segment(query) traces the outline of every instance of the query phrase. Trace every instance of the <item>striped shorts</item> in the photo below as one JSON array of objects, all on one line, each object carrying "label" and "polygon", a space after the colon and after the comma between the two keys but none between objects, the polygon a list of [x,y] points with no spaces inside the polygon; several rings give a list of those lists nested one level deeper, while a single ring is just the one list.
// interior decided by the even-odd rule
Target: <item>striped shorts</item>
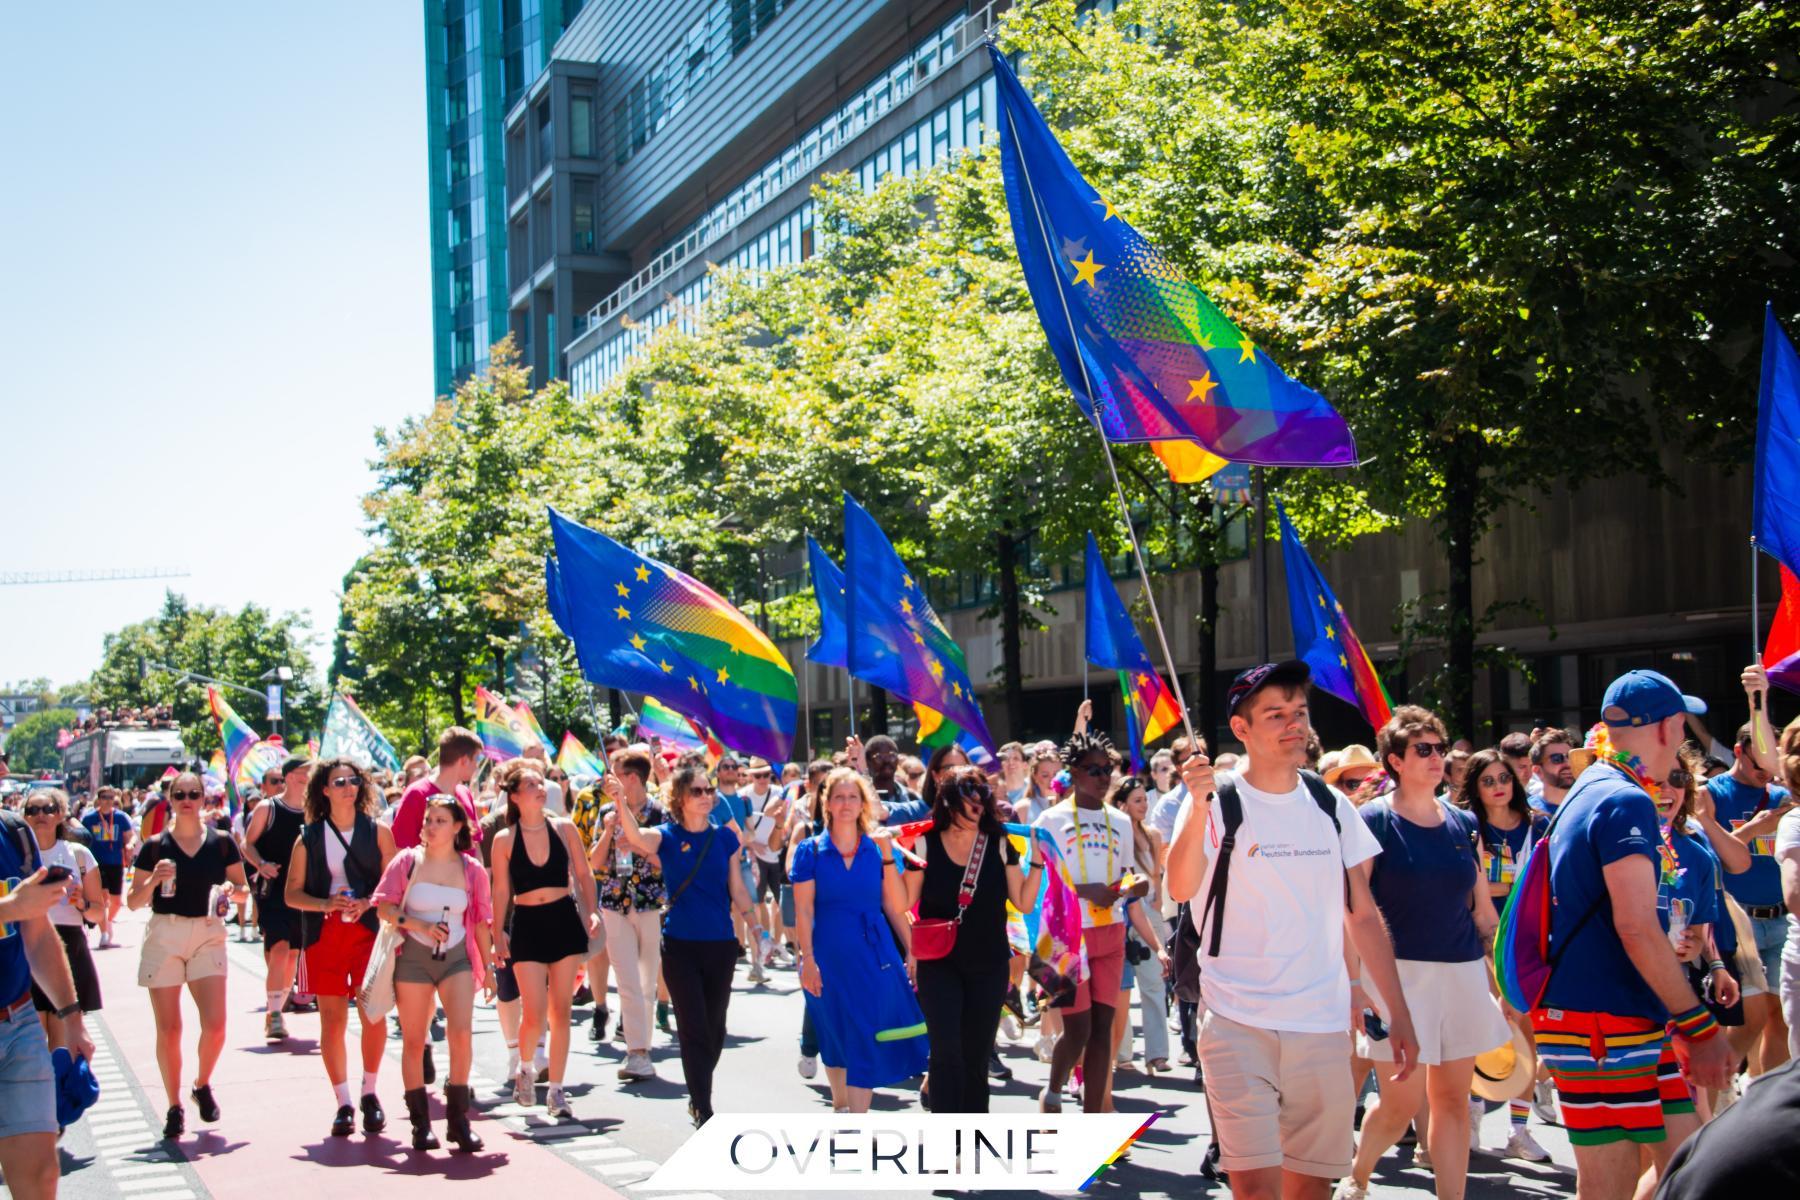
[{"label": "striped shorts", "polygon": [[1664,1024],[1643,1018],[1540,1008],[1531,1013],[1537,1053],[1556,1083],[1565,1125],[1572,1145],[1598,1145],[1627,1140],[1642,1144],[1665,1141],[1665,1115],[1695,1112],[1693,1098],[1681,1071]]}]

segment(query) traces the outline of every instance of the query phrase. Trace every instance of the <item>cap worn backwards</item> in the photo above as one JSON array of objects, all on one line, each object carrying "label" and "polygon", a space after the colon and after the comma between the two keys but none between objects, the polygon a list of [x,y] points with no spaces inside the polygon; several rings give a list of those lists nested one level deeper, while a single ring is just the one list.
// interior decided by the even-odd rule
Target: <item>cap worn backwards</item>
[{"label": "cap worn backwards", "polygon": [[1684,693],[1666,676],[1651,670],[1633,670],[1621,675],[1610,684],[1604,696],[1601,717],[1606,724],[1614,726],[1639,727],[1657,723],[1669,717],[1686,713],[1697,715],[1706,713],[1707,705],[1698,698]]}]

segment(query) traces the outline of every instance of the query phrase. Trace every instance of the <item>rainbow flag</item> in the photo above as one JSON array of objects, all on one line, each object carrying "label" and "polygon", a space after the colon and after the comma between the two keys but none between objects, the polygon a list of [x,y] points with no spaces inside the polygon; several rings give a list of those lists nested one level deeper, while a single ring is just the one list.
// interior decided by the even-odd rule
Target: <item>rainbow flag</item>
[{"label": "rainbow flag", "polygon": [[522,700],[515,706],[515,710],[525,723],[530,731],[544,748],[547,755],[553,759],[557,753],[557,747],[547,736],[528,704]]},{"label": "rainbow flag", "polygon": [[256,788],[266,771],[279,765],[289,756],[286,747],[279,743],[260,739],[255,732],[232,708],[215,687],[208,686],[209,709],[218,730],[224,756],[227,789]]},{"label": "rainbow flag", "polygon": [[555,759],[556,765],[572,778],[579,775],[599,776],[605,774],[603,763],[571,732],[565,732],[562,745]]},{"label": "rainbow flag", "polygon": [[225,758],[223,750],[214,750],[210,758],[209,763],[202,773],[205,784],[210,788],[227,789],[227,781],[228,777]]},{"label": "rainbow flag", "polygon": [[1303,546],[1283,507],[1278,504],[1287,589],[1296,656],[1310,666],[1314,685],[1358,708],[1374,729],[1379,731],[1391,717],[1391,703],[1363,646],[1334,594]]},{"label": "rainbow flag", "polygon": [[1009,904],[1008,934],[1015,948],[1044,961],[1059,974],[1077,982],[1087,974],[1086,955],[1082,938],[1081,905],[1060,849],[1048,833],[1028,825],[1007,822],[1002,826],[1024,862],[1029,849],[1045,862],[1036,909],[1030,914],[1021,914]]},{"label": "rainbow flag", "polygon": [[526,746],[537,740],[523,715],[478,684],[475,697],[474,731],[482,739],[485,756],[498,764],[520,756]]},{"label": "rainbow flag", "polygon": [[576,644],[578,658],[589,681],[650,696],[706,728],[725,746],[778,763],[789,758],[797,715],[797,681],[785,655],[761,630],[716,592],[681,571],[633,550],[552,510],[549,515],[556,556],[546,566],[546,601],[557,624]]},{"label": "rainbow flag", "polygon": [[680,752],[698,750],[707,753],[709,762],[715,762],[723,755],[723,747],[697,722],[679,713],[652,697],[646,696],[640,711],[637,732],[637,739],[647,741],[653,735],[665,746]]}]

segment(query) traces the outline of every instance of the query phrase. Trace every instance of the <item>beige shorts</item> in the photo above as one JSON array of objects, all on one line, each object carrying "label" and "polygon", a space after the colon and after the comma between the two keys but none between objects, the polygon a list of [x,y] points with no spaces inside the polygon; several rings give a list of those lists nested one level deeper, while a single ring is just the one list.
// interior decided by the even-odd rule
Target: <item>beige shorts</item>
[{"label": "beige shorts", "polygon": [[168,987],[226,974],[227,968],[225,924],[208,918],[153,914],[147,926],[141,952],[138,980],[140,986],[152,988]]},{"label": "beige shorts", "polygon": [[[1479,1055],[1507,1044],[1512,1036],[1501,1009],[1489,990],[1489,963],[1484,959],[1452,963],[1400,959],[1396,964],[1418,1043],[1418,1064],[1434,1066]],[[1373,1040],[1359,1030],[1356,1037],[1357,1056],[1380,1062],[1393,1062],[1392,1039]],[[1365,982],[1365,990],[1384,1021],[1389,1019],[1389,1010],[1378,991]]]},{"label": "beige shorts", "polygon": [[1302,1033],[1266,1030],[1241,1024],[1209,1011],[1201,1023],[1198,1045],[1215,1134],[1221,1149],[1220,1164],[1227,1172],[1282,1167],[1291,1172],[1330,1179],[1349,1174],[1353,1156],[1354,1097],[1349,1066],[1350,1041],[1347,1033]]}]

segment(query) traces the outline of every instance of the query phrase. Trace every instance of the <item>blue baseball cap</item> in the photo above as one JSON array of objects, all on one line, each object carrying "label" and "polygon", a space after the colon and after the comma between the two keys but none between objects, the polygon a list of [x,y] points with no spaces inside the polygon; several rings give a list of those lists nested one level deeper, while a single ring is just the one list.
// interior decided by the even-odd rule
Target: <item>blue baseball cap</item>
[{"label": "blue baseball cap", "polygon": [[74,1124],[99,1098],[100,1088],[85,1059],[72,1056],[68,1049],[59,1047],[51,1053],[55,1082],[58,1125],[66,1126]]},{"label": "blue baseball cap", "polygon": [[1603,698],[1602,718],[1608,725],[1625,726],[1642,726],[1656,723],[1671,716],[1687,713],[1698,715],[1706,713],[1707,705],[1696,697],[1684,694],[1669,678],[1657,672],[1646,670],[1633,670],[1621,675],[1610,684]]}]

